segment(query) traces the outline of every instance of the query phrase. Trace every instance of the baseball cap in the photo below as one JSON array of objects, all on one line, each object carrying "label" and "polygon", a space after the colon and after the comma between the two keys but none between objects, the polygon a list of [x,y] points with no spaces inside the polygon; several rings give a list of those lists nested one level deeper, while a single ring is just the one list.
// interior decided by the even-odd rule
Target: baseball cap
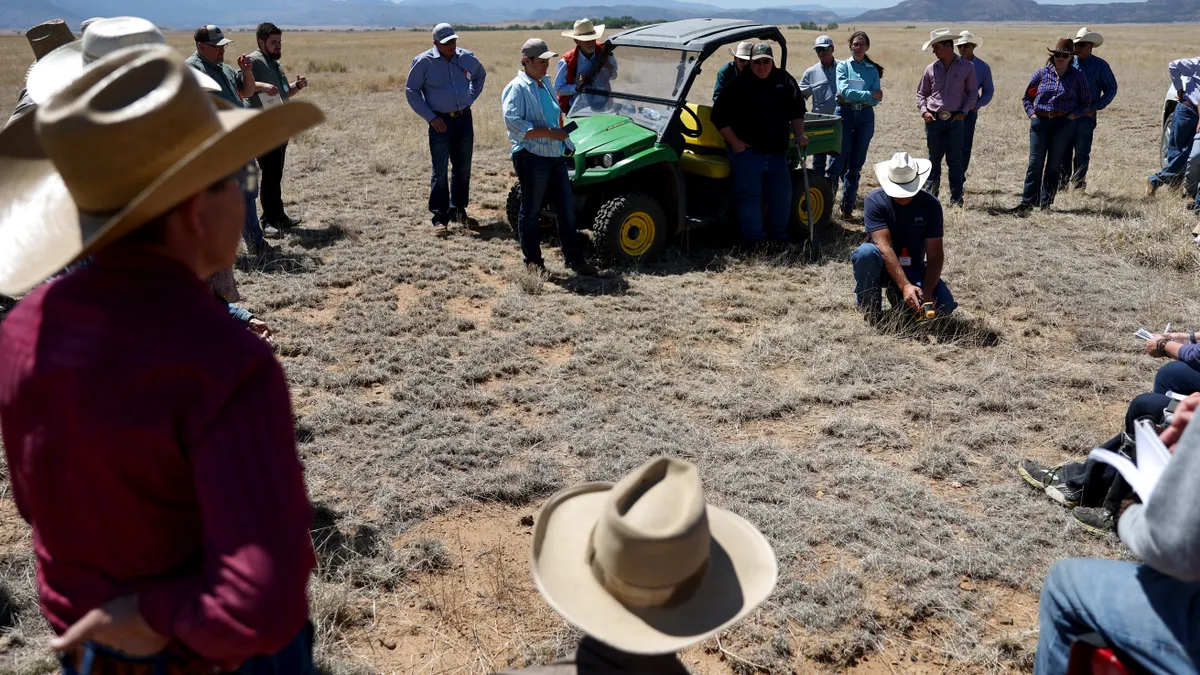
[{"label": "baseball cap", "polygon": [[819,48],[826,48],[833,47],[834,43],[831,37],[827,35],[821,35],[816,38],[814,45],[814,49]]},{"label": "baseball cap", "polygon": [[234,41],[225,38],[222,31],[218,26],[212,25],[205,25],[196,30],[194,37],[194,42],[207,44],[214,47],[221,47],[232,43]]},{"label": "baseball cap", "polygon": [[551,59],[559,55],[549,50],[547,44],[544,40],[536,38],[530,38],[524,44],[521,51],[522,57]]},{"label": "baseball cap", "polygon": [[432,34],[434,40],[440,44],[445,44],[452,40],[457,40],[459,36],[455,32],[449,23],[439,23],[433,30]]},{"label": "baseball cap", "polygon": [[773,52],[769,43],[759,43],[754,45],[751,52],[751,60],[773,59]]}]

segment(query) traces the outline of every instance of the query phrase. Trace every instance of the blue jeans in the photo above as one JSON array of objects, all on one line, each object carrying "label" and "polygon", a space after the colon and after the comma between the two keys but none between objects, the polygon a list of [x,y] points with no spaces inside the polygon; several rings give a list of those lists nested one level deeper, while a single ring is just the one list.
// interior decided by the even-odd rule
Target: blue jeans
[{"label": "blue jeans", "polygon": [[1061,675],[1066,673],[1071,645],[1079,636],[1094,632],[1099,634],[1108,644],[1135,662],[1141,669],[1157,675],[1196,673],[1200,655],[1200,614],[1193,610],[1200,599],[1200,583],[1180,581],[1157,572],[1147,566],[1125,561],[1086,559],[1066,559],[1052,566],[1041,593],[1039,607],[1040,632],[1034,668],[1035,675]]},{"label": "blue jeans", "polygon": [[1167,166],[1149,178],[1150,182],[1157,187],[1165,184],[1176,184],[1183,180],[1183,177],[1191,151],[1193,139],[1197,131],[1198,116],[1196,110],[1189,106],[1180,104],[1176,106],[1172,119],[1168,140]]},{"label": "blue jeans", "polygon": [[841,202],[842,212],[852,211],[856,203],[861,171],[865,163],[870,142],[873,136],[875,119],[874,109],[869,107],[856,110],[846,107],[838,106],[836,113],[842,118],[843,126],[842,150],[832,163],[826,177],[831,186],[832,193],[836,196],[839,180],[843,181],[843,194]]},{"label": "blue jeans", "polygon": [[924,126],[930,160],[932,165],[926,188],[932,194],[937,196],[940,190],[941,166],[944,157],[948,169],[951,196],[950,203],[955,204],[962,202],[965,176],[962,161],[963,144],[965,129],[964,120],[940,120],[935,118],[934,122],[926,122]]},{"label": "blue jeans", "polygon": [[1156,374],[1153,389],[1155,393],[1165,394],[1169,391],[1187,395],[1200,391],[1200,372],[1183,362],[1179,361],[1170,361],[1159,368]]},{"label": "blue jeans", "polygon": [[244,192],[245,213],[243,231],[243,239],[249,249],[253,250],[265,243],[264,233],[259,220],[257,208],[257,201],[258,197],[257,190]]},{"label": "blue jeans", "polygon": [[1081,116],[1076,120],[1075,129],[1072,141],[1068,144],[1063,156],[1059,187],[1064,189],[1070,182],[1080,188],[1086,187],[1086,180],[1094,134],[1097,122],[1097,116]]},{"label": "blue jeans", "polygon": [[[896,285],[886,270],[883,257],[877,246],[870,241],[859,246],[852,254],[852,267],[856,283],[855,292],[857,304],[862,308],[871,303],[873,297],[879,297],[882,290],[890,285]],[[947,285],[940,279],[934,291],[932,300],[940,314],[950,314],[958,307]],[[924,281],[925,267],[921,265],[904,268],[906,278],[912,283],[920,287]]]},{"label": "blue jeans", "polygon": [[[313,663],[312,655],[314,640],[313,626],[310,621],[288,645],[274,655],[253,657],[247,661],[236,671],[236,675],[316,675],[317,671]],[[171,654],[146,657],[121,657],[115,652],[88,642],[84,650],[91,649],[97,653],[118,656],[121,661],[143,664],[160,664],[164,667],[179,656]],[[60,657],[61,675],[81,675],[65,657]],[[84,660],[85,670],[90,669],[86,654]]]},{"label": "blue jeans", "polygon": [[970,160],[973,149],[973,143],[978,116],[977,110],[968,112],[965,117],[964,124],[962,150],[962,165],[965,183],[965,175],[969,167]]},{"label": "blue jeans", "polygon": [[1074,138],[1075,121],[1063,116],[1051,118],[1036,116],[1030,120],[1030,146],[1027,171],[1021,205],[1032,206],[1049,206],[1053,201],[1058,188],[1063,156],[1068,145]]},{"label": "blue jeans", "polygon": [[540,216],[545,200],[549,199],[556,212],[558,232],[564,257],[568,265],[582,261],[582,253],[577,235],[572,188],[567,171],[567,160],[561,157],[549,158],[536,155],[525,150],[512,154],[512,161],[522,189],[522,198],[518,222],[518,237],[524,256],[525,263],[544,265],[540,247]]},{"label": "blue jeans", "polygon": [[[743,239],[748,242],[760,242],[769,237],[773,241],[787,241],[791,206],[791,178],[786,157],[782,155],[763,154],[751,149],[739,153],[731,153],[731,164],[738,215]],[[766,208],[768,233],[764,233],[764,204]]]},{"label": "blue jeans", "polygon": [[[448,130],[443,133],[435,131],[431,125],[428,130],[432,167],[431,189],[428,206],[434,224],[447,224],[456,212],[465,211],[469,201],[470,176],[474,138],[471,110],[455,118],[443,116]],[[453,175],[450,179],[449,164],[453,164]]]}]

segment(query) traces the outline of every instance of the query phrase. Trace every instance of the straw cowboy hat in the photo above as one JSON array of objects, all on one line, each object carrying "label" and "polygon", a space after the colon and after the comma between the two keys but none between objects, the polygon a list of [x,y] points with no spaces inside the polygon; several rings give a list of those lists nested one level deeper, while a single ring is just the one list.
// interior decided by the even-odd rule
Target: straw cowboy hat
[{"label": "straw cowboy hat", "polygon": [[35,60],[39,60],[54,50],[75,40],[75,37],[63,19],[52,19],[31,28],[26,32],[26,36],[35,56]]},{"label": "straw cowboy hat", "polygon": [[572,30],[562,32],[561,35],[575,40],[585,41],[590,40],[599,40],[603,34],[605,29],[605,25],[594,25],[590,19],[585,18],[575,22]]},{"label": "straw cowboy hat", "polygon": [[745,41],[737,43],[736,48],[732,47],[728,48],[731,54],[738,60],[748,61],[751,57],[751,51],[754,43],[752,42]]},{"label": "straw cowboy hat", "polygon": [[629,654],[668,654],[705,639],[741,620],[770,595],[777,578],[776,558],[768,541],[752,524],[730,512],[706,504],[697,467],[679,459],[660,458],[648,462],[615,484],[589,483],[558,492],[542,509],[533,535],[532,576],[545,599],[562,616],[590,636]]},{"label": "straw cowboy hat", "polygon": [[[55,50],[40,60],[28,74],[26,85],[30,98],[40,105],[80,76],[88,65],[117,50],[136,45],[155,44],[166,45],[166,40],[161,31],[152,23],[144,19],[135,17],[116,17],[96,20],[87,27],[81,40],[72,42]],[[220,91],[222,87],[211,77],[197,69],[190,69],[203,88],[212,91]]]},{"label": "straw cowboy hat", "polygon": [[881,187],[889,197],[904,198],[915,196],[929,177],[932,165],[930,160],[911,157],[907,152],[894,153],[891,159],[875,164],[875,172]]},{"label": "straw cowboy hat", "polygon": [[1073,41],[1076,43],[1081,42],[1086,42],[1090,43],[1095,47],[1100,47],[1103,43],[1103,36],[1098,32],[1091,31],[1088,27],[1082,27],[1077,33]]},{"label": "straw cowboy hat", "polygon": [[168,46],[146,45],[119,50],[94,63],[77,79],[34,113],[23,116],[0,133],[0,237],[0,293],[14,295],[27,290],[72,261],[102,248],[168,211],[191,196],[238,171],[249,162],[325,118],[313,104],[300,101],[262,111],[217,108],[213,97],[201,88],[177,53]]},{"label": "straw cowboy hat", "polygon": [[983,42],[982,38],[974,35],[968,30],[964,30],[960,32],[959,36],[955,42],[956,47],[968,44],[971,44],[977,47],[982,46]]},{"label": "straw cowboy hat", "polygon": [[956,40],[957,36],[953,34],[950,28],[939,28],[930,32],[930,38],[922,47],[922,51],[928,50],[931,45],[940,42],[948,41],[952,42]]}]

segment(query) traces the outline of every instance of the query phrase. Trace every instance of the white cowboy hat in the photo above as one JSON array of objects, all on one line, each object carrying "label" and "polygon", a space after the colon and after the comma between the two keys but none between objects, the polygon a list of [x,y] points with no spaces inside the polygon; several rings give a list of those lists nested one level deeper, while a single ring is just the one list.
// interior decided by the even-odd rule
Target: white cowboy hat
[{"label": "white cowboy hat", "polygon": [[968,44],[972,44],[977,47],[982,46],[983,42],[981,37],[973,35],[969,30],[964,30],[960,32],[959,36],[955,42],[956,47]]},{"label": "white cowboy hat", "polygon": [[[135,17],[115,17],[93,21],[87,28],[82,38],[58,48],[38,61],[28,75],[26,86],[29,97],[37,104],[43,104],[81,75],[88,65],[115,51],[135,45],[166,44],[165,36],[154,24],[144,19]],[[221,87],[213,78],[196,69],[190,69],[202,88],[212,91],[220,91]]]},{"label": "white cowboy hat", "polygon": [[948,41],[952,42],[958,38],[952,32],[950,28],[939,28],[930,32],[930,39],[923,45],[921,50],[924,51],[928,49],[933,44],[939,42]]},{"label": "white cowboy hat", "polygon": [[1103,43],[1103,36],[1098,32],[1092,31],[1087,27],[1082,27],[1077,33],[1073,41],[1076,43],[1081,42],[1086,42],[1090,43],[1095,47],[1100,47]]},{"label": "white cowboy hat", "polygon": [[533,540],[532,569],[534,580],[545,599],[564,618],[590,636],[629,654],[664,654],[678,651],[717,633],[744,618],[769,596],[777,579],[776,558],[768,541],[752,524],[730,512],[706,504],[697,467],[679,459],[660,458],[647,463],[617,483],[589,483],[565,490],[552,497],[539,514]]},{"label": "white cowboy hat", "polygon": [[142,45],[119,50],[92,64],[82,75],[34,112],[17,119],[0,134],[0,234],[0,293],[14,295],[25,291],[79,257],[90,254],[165,213],[189,197],[238,171],[248,163],[325,118],[318,108],[304,101],[265,110],[219,109],[212,96],[202,89],[173,48],[160,45]]},{"label": "white cowboy hat", "polygon": [[753,46],[753,42],[744,41],[737,44],[735,49],[733,46],[728,48],[731,54],[738,60],[749,61],[751,56],[751,50]]},{"label": "white cowboy hat", "polygon": [[888,196],[899,198],[905,198],[915,196],[928,178],[932,167],[930,160],[911,157],[908,152],[899,152],[894,154],[890,160],[878,163],[874,166],[876,175],[881,187]]},{"label": "white cowboy hat", "polygon": [[575,40],[587,41],[588,40],[599,40],[603,34],[605,29],[605,25],[594,25],[590,19],[585,18],[575,22],[572,30],[562,32],[561,35]]}]

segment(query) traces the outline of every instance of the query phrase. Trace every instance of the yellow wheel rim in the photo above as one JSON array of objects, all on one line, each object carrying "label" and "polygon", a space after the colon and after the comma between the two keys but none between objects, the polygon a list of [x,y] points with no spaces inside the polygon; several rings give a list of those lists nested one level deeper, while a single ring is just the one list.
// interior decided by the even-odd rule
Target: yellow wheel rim
[{"label": "yellow wheel rim", "polygon": [[[812,205],[812,214],[815,222],[820,222],[825,208],[825,203],[824,196],[820,189],[815,187],[810,187],[809,194],[809,199]],[[800,222],[809,226],[807,208],[803,199],[798,204],[798,214]]]},{"label": "yellow wheel rim", "polygon": [[639,257],[643,255],[650,249],[656,238],[656,223],[650,215],[644,212],[636,211],[628,215],[621,224],[620,233],[620,244],[624,253],[630,256]]}]

